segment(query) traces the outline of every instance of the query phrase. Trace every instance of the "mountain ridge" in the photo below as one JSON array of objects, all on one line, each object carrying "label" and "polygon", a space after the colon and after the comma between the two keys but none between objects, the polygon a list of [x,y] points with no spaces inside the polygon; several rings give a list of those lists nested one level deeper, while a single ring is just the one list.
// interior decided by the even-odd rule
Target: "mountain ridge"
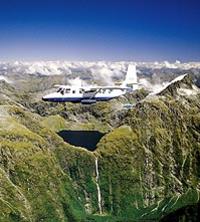
[{"label": "mountain ridge", "polygon": [[[200,95],[198,90],[197,95],[179,95],[178,89],[183,88],[190,89],[194,86],[189,76],[185,76],[183,79],[170,85],[163,94],[144,99],[146,94],[142,92],[106,103],[99,103],[86,108],[77,104],[65,106],[58,104],[48,104],[41,102],[35,102],[33,98],[29,98],[25,104],[15,90],[11,87],[7,95],[12,95],[13,102],[9,104],[4,100],[0,106],[0,135],[1,139],[0,146],[0,173],[1,179],[0,192],[1,196],[0,203],[1,208],[0,221],[67,221],[71,222],[92,221],[100,221],[104,220],[111,221],[157,221],[181,208],[199,202],[200,186],[199,162],[200,150],[200,107],[199,103]],[[81,147],[76,147],[64,142],[56,133],[63,129],[74,129],[80,129],[101,130],[106,133],[99,142],[95,151],[91,152]],[[125,99],[136,104],[128,110],[114,109],[122,104]],[[0,93],[6,93],[9,88],[6,84]]]}]

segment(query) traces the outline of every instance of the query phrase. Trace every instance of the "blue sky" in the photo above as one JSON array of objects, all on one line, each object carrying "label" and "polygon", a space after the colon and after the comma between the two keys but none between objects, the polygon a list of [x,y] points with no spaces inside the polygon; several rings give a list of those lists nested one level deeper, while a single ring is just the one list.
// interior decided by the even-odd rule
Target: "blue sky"
[{"label": "blue sky", "polygon": [[183,61],[200,61],[200,1],[196,0],[119,0],[75,0],[71,1],[67,0],[9,0],[0,0],[0,60],[54,60],[58,59],[67,60],[109,60],[113,61],[126,60],[144,61],[167,60],[172,61],[177,59]]}]

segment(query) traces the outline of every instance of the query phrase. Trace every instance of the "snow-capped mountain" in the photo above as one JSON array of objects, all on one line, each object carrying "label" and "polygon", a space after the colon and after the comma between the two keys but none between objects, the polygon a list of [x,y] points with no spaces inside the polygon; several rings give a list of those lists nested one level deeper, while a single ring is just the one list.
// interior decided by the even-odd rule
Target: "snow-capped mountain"
[{"label": "snow-capped mountain", "polygon": [[136,64],[138,68],[160,69],[164,68],[171,69],[180,69],[187,70],[193,68],[200,69],[200,62],[196,62],[182,63],[178,61],[171,63],[167,61],[161,62],[128,62],[126,61],[116,62],[97,61],[99,62],[78,61],[73,62],[67,61],[47,61],[25,62],[16,61],[14,62],[0,62],[0,75],[15,74],[52,75],[69,75],[73,73],[88,73],[99,75],[97,74],[104,75],[105,79],[111,76],[120,76],[126,71],[128,64],[133,63],[131,64]]}]

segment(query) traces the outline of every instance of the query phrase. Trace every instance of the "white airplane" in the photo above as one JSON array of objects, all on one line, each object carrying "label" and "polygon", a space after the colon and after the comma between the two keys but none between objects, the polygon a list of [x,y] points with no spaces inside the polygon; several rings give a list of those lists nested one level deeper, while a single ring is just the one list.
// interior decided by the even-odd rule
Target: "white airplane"
[{"label": "white airplane", "polygon": [[57,102],[69,102],[86,104],[90,104],[95,103],[99,101],[108,101],[112,99],[123,95],[127,93],[127,92],[131,92],[137,89],[137,79],[136,66],[134,65],[129,65],[125,80],[123,82],[120,86],[90,86],[84,87],[80,85],[80,86],[57,85],[58,89],[57,92],[52,93],[47,95],[42,98],[44,101]]}]

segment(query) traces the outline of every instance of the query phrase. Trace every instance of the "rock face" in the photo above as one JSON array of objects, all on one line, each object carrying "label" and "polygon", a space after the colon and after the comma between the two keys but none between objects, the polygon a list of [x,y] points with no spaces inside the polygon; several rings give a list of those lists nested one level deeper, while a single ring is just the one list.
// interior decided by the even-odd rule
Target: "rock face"
[{"label": "rock face", "polygon": [[[135,218],[158,219],[164,215],[178,208],[188,204],[192,204],[199,201],[199,172],[200,163],[199,158],[200,150],[200,120],[198,99],[196,105],[191,107],[191,101],[184,101],[184,103],[172,100],[173,101],[162,99],[156,100],[154,99],[137,105],[135,109],[128,112],[124,120],[124,125],[114,130],[109,134],[99,143],[96,151],[100,154],[102,162],[100,162],[102,167],[100,173],[103,183],[107,184],[103,190],[105,191],[105,197],[110,196],[111,200],[106,199],[105,202],[108,210],[117,214],[137,216]],[[196,102],[192,101],[193,105]]]},{"label": "rock face", "polygon": [[[0,104],[0,221],[90,221],[156,221],[160,220],[164,221],[180,209],[188,209],[189,204],[194,206],[194,212],[198,213],[200,189],[200,97],[199,89],[192,82],[190,76],[185,76],[180,80],[172,83],[159,94],[144,99],[129,110],[116,109],[122,102],[117,100],[111,103],[102,103],[88,107],[71,106],[67,108],[61,105],[44,105],[33,103],[24,104],[19,96],[12,98],[13,103]],[[97,143],[97,148],[93,153],[80,147],[75,147],[66,143],[55,132],[72,128],[101,130],[108,133]],[[183,213],[187,214],[188,210],[184,210],[182,215],[176,221],[182,222],[186,218],[194,219],[198,217],[185,217]],[[9,93],[14,92],[13,88],[9,88]],[[131,102],[135,99],[130,94]],[[110,106],[114,104],[115,110]],[[74,128],[71,126],[74,121]]]},{"label": "rock face", "polygon": [[199,93],[199,91],[198,87],[194,84],[193,84],[192,80],[192,76],[185,74],[176,78],[165,88],[158,94],[160,95],[177,97],[175,96],[180,95],[195,95]]},{"label": "rock face", "polygon": [[0,135],[1,139],[0,148],[0,172],[1,182],[0,191],[1,195],[0,202],[1,207],[0,216],[0,221],[66,221],[68,217],[68,221],[76,221],[77,218],[82,217],[84,212],[82,207],[78,202],[78,198],[74,192],[71,181],[68,175],[64,174],[54,154],[53,149],[60,146],[68,148],[65,144],[50,131],[40,125],[41,120],[39,116],[35,116],[15,106],[1,106],[1,116]]}]

